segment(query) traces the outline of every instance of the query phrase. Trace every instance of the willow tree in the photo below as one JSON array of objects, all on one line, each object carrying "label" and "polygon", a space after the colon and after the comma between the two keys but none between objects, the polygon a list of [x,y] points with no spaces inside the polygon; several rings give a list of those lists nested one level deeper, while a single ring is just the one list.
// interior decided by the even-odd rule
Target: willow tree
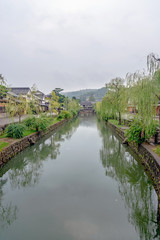
[{"label": "willow tree", "polygon": [[72,112],[70,113],[74,116],[76,116],[78,112],[81,108],[78,100],[74,99],[70,99],[68,100],[67,109],[69,112]]},{"label": "willow tree", "polygon": [[[149,75],[153,82],[154,88],[154,92],[156,97],[159,103],[160,101],[160,59],[157,54],[152,53],[147,56],[147,68]],[[159,111],[159,125],[160,123],[160,109]]]},{"label": "willow tree", "polygon": [[119,125],[121,125],[122,115],[122,114],[125,110],[127,102],[126,101],[126,90],[124,84],[124,79],[117,77],[119,78],[112,79],[110,83],[106,84],[106,89],[107,87],[108,91],[106,95],[107,98],[110,99],[110,103],[108,100],[108,104],[109,103],[113,113],[115,113],[118,117],[119,121]]},{"label": "willow tree", "polygon": [[2,74],[0,74],[0,99],[6,96],[7,93],[6,82]]},{"label": "willow tree", "polygon": [[29,113],[34,114],[38,114],[40,111],[40,105],[38,97],[36,95],[37,91],[38,93],[38,89],[36,85],[37,84],[33,84],[32,88],[31,86],[30,96],[30,100],[28,106],[29,104]]},{"label": "willow tree", "polygon": [[152,79],[152,76],[153,78],[155,72],[159,69],[160,69],[160,59],[157,54],[151,53],[147,56],[147,68],[148,72]]},{"label": "willow tree", "polygon": [[141,75],[139,74],[137,79],[137,75],[133,74],[132,77],[132,83],[128,88],[128,94],[130,102],[135,104],[137,111],[136,117],[132,124],[128,135],[130,140],[131,139],[135,139],[135,132],[137,132],[137,142],[141,142],[140,143],[146,139],[150,138],[155,133],[157,124],[155,123],[156,107],[158,99],[156,98],[155,93],[155,86],[152,79],[149,75],[145,75],[144,73]]},{"label": "willow tree", "polygon": [[59,101],[58,103],[59,98],[56,94],[55,91],[52,91],[51,96],[52,97],[48,98],[49,104],[50,113],[53,113],[58,114],[58,109],[60,106]]},{"label": "willow tree", "polygon": [[25,98],[21,95],[20,95],[16,97],[14,96],[10,93],[9,93],[7,97],[7,103],[6,110],[10,117],[18,116],[19,118],[19,122],[21,122],[21,118],[26,112],[27,114],[28,108],[28,104],[26,100],[26,98]]},{"label": "willow tree", "polygon": [[100,107],[100,114],[102,119],[105,120],[112,119],[116,118],[116,113],[115,100],[113,91],[108,91],[106,95],[102,100]]}]

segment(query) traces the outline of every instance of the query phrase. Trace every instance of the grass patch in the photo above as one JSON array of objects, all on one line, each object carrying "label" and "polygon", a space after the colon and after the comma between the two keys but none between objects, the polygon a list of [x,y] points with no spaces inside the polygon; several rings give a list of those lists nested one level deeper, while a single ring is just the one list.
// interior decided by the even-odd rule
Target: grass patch
[{"label": "grass patch", "polygon": [[113,124],[119,127],[123,127],[123,125],[119,125],[118,122],[118,120],[114,119],[109,119],[108,121]]},{"label": "grass patch", "polygon": [[[24,137],[36,132],[36,129],[31,129],[27,128],[24,132],[23,137]],[[62,120],[55,118],[52,119],[50,116],[50,120],[51,119],[49,126],[50,126]],[[4,133],[0,135],[0,139],[7,138],[8,138],[6,133],[4,131]]]},{"label": "grass patch", "polygon": [[156,153],[156,154],[160,156],[160,146],[157,146],[157,147],[152,150]]},{"label": "grass patch", "polygon": [[0,142],[0,151],[4,150],[2,149],[9,145],[9,143],[7,142]]},{"label": "grass patch", "polygon": [[36,130],[32,130],[28,129],[26,130],[25,130],[23,135],[24,137],[36,132]]},{"label": "grass patch", "polygon": [[7,138],[6,133],[2,133],[4,134],[0,135],[0,139],[5,138]]}]

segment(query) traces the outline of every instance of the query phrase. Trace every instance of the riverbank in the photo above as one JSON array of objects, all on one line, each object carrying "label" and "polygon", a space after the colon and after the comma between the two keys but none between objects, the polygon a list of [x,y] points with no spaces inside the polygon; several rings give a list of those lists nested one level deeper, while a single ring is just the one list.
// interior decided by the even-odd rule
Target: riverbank
[{"label": "riverbank", "polygon": [[34,144],[44,136],[51,132],[52,131],[56,129],[68,121],[68,119],[64,119],[50,126],[49,127],[46,131],[41,131],[33,133],[20,139],[12,141],[10,145],[4,148],[0,153],[0,168],[4,166],[8,161],[20,152],[24,150],[26,148]]},{"label": "riverbank", "polygon": [[[138,156],[140,159],[141,164],[144,166],[145,170],[152,180],[153,184],[154,187],[158,197],[158,201],[160,202],[160,158],[153,150],[154,147],[146,143],[144,143],[140,145],[134,143],[128,142],[128,144],[131,148]],[[125,140],[125,128],[114,125],[113,123],[107,122],[107,123],[117,134],[122,140]]]}]

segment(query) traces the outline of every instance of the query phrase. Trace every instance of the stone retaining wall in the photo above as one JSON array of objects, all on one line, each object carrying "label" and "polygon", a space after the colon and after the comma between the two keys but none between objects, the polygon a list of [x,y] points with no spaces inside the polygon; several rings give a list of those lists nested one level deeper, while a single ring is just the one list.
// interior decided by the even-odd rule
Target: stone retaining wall
[{"label": "stone retaining wall", "polygon": [[18,140],[10,145],[0,152],[0,167],[1,167],[6,163],[12,158],[20,152],[31,145],[32,145],[42,138],[44,136],[50,132],[56,129],[63,124],[69,120],[65,119],[61,121],[56,123],[48,128],[46,131],[42,131],[34,133],[30,135]]},{"label": "stone retaining wall", "polygon": [[[128,144],[131,148],[138,156],[140,159],[142,165],[144,166],[145,170],[150,177],[151,177],[156,193],[157,193],[159,202],[160,202],[160,158],[152,151],[152,147],[149,144],[145,143],[144,143],[140,145],[133,143],[128,143]],[[125,138],[124,130],[108,122],[108,125],[117,133],[120,138],[124,140]]]}]

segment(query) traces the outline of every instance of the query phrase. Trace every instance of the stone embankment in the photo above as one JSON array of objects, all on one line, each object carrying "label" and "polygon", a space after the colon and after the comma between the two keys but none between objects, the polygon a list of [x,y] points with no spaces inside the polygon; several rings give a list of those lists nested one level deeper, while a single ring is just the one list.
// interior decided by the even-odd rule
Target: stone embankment
[{"label": "stone embankment", "polygon": [[[159,202],[160,202],[160,157],[156,154],[155,154],[153,150],[153,146],[147,143],[144,143],[140,145],[134,143],[128,142],[128,144],[131,148],[138,156],[142,165],[144,166],[145,170],[150,177],[151,177],[156,193],[157,193]],[[118,135],[121,139],[125,140],[125,128],[122,127],[122,128],[116,126],[111,123],[108,122],[108,124]]]},{"label": "stone embankment", "polygon": [[52,131],[56,129],[62,125],[69,120],[65,119],[61,121],[56,123],[48,128],[46,131],[40,131],[27,136],[21,139],[17,140],[12,143],[7,147],[3,149],[0,153],[0,167],[2,167],[4,165],[12,158],[20,152],[24,150],[26,148],[34,144],[44,136],[51,132]]}]

